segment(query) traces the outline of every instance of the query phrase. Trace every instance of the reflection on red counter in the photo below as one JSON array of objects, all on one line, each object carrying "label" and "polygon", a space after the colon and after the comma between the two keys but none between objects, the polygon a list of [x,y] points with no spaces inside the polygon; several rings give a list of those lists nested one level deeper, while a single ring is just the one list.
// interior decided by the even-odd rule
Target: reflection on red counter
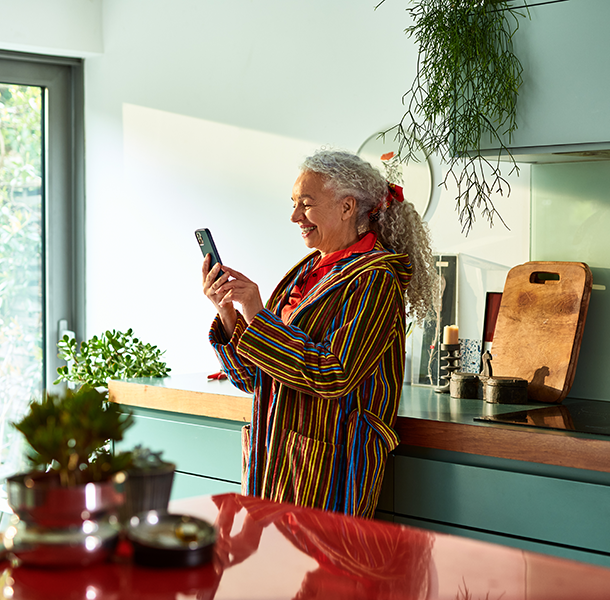
[{"label": "reflection on red counter", "polygon": [[524,600],[604,599],[609,597],[610,570],[505,547],[383,522],[366,520],[233,494],[180,500],[172,503],[172,511],[200,517],[214,523],[219,533],[213,561],[200,567],[180,569],[149,569],[133,565],[128,543],[122,543],[112,561],[89,568],[62,570],[47,570],[18,567],[5,569],[0,582],[2,597],[26,600],[97,600],[101,599],[160,600],[259,599],[267,598],[353,600],[367,599],[452,600],[481,599]]}]

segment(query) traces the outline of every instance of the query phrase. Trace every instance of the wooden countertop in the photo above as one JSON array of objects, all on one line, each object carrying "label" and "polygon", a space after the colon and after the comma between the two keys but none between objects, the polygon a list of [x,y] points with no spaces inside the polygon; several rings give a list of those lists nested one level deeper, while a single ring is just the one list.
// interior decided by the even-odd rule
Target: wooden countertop
[{"label": "wooden countertop", "polygon": [[[606,436],[563,431],[475,422],[473,418],[541,406],[537,405],[506,405],[490,404],[477,400],[462,400],[450,398],[448,394],[436,394],[432,388],[404,385],[396,428],[404,445],[568,467],[610,473],[610,437]],[[129,406],[249,423],[251,415],[251,396],[238,390],[227,381],[208,380],[206,374],[178,375],[166,378],[152,378],[109,382],[109,400]]]},{"label": "wooden countertop", "polygon": [[109,382],[109,400],[129,406],[229,420],[247,423],[251,420],[252,396],[237,389],[227,380],[208,380],[206,374],[190,374],[161,378],[143,378],[120,381],[114,380]]}]

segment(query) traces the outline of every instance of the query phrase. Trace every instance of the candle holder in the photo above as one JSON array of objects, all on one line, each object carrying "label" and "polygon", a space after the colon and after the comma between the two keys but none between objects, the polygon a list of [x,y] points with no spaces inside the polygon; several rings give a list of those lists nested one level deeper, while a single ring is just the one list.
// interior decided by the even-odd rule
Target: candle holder
[{"label": "candle holder", "polygon": [[451,374],[459,369],[459,364],[461,356],[460,351],[460,343],[456,344],[440,344],[441,352],[445,351],[448,354],[440,356],[441,361],[445,361],[446,364],[441,365],[440,369],[447,372],[439,377],[446,382],[443,385],[435,389],[435,393],[450,393],[450,383]]}]

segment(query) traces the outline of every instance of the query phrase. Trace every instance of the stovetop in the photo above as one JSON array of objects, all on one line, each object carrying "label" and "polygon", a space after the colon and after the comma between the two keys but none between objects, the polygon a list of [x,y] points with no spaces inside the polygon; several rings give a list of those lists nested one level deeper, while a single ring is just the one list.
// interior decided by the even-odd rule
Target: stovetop
[{"label": "stovetop", "polygon": [[475,417],[474,421],[479,421],[559,430],[610,436],[610,402],[603,401],[566,398],[561,405],[543,405],[539,408],[528,408],[523,410],[481,417]]}]

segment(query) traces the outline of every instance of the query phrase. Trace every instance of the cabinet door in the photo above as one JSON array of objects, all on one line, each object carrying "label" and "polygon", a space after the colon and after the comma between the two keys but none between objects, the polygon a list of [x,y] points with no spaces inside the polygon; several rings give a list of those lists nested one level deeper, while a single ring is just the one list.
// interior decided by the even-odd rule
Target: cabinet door
[{"label": "cabinet door", "polygon": [[236,483],[231,483],[215,479],[199,476],[176,472],[174,478],[171,496],[171,500],[189,498],[204,495],[211,495],[227,493],[241,493],[241,485]]},{"label": "cabinet door", "polygon": [[[530,8],[531,20],[526,17],[519,19],[520,26],[514,38],[514,51],[524,67],[523,82],[518,99],[517,118],[518,128],[510,143],[505,139],[506,144],[522,153],[567,151],[571,148],[551,148],[574,144],[587,144],[593,149],[607,145],[610,140],[610,112],[607,107],[610,94],[610,80],[607,62],[610,51],[610,37],[607,30],[610,22],[610,2],[606,0],[577,0],[566,2],[548,2]],[[488,140],[481,141],[490,145]]]},{"label": "cabinet door", "polygon": [[403,517],[472,529],[493,534],[507,535],[540,542],[556,544],[610,554],[610,486],[502,470],[402,456],[395,456],[394,507],[395,513]]},{"label": "cabinet door", "polygon": [[141,409],[134,411],[135,423],[127,432],[123,441],[117,445],[118,449],[132,449],[135,445],[140,444],[154,451],[163,451],[162,458],[175,463],[177,472],[206,477],[240,485],[241,479],[241,423],[198,417],[189,417],[165,412]]}]

